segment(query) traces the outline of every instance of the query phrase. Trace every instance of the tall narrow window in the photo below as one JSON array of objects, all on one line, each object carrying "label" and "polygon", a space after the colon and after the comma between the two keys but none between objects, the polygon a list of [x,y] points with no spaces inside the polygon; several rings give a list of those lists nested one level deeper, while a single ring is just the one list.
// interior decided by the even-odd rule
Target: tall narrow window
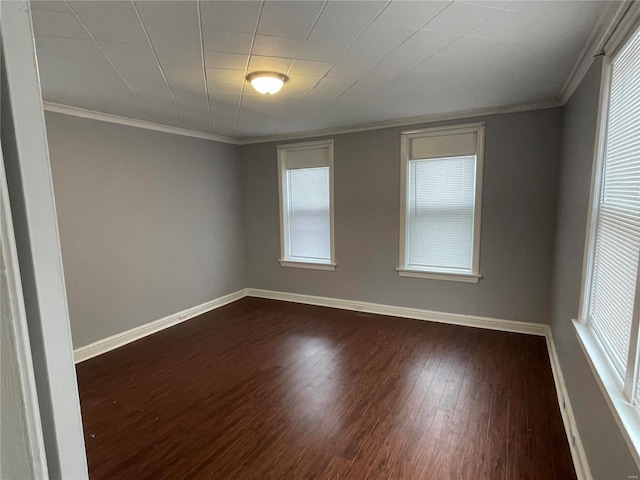
[{"label": "tall narrow window", "polygon": [[638,273],[640,250],[640,102],[640,31],[636,33],[612,59],[605,59],[601,105],[600,129],[594,175],[590,223],[585,254],[584,285],[580,316],[581,324],[576,325],[580,339],[595,371],[603,380],[602,384],[610,398],[614,413],[624,428],[623,432],[638,453],[640,449],[640,390],[638,386],[638,333],[640,318],[640,290]]},{"label": "tall narrow window", "polygon": [[482,124],[436,128],[402,133],[402,195],[400,265],[398,271],[401,276],[409,276],[471,282],[477,282],[479,278],[479,250],[480,214],[484,129]]},{"label": "tall narrow window", "polygon": [[328,141],[278,146],[278,153],[280,192],[281,240],[281,265],[331,270],[335,268],[333,240],[333,141]]}]

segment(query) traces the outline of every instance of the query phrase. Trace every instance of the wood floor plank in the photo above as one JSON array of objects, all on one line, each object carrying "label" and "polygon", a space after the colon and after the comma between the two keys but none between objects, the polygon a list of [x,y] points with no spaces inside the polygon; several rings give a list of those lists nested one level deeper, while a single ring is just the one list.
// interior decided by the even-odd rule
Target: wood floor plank
[{"label": "wood floor plank", "polygon": [[[492,376],[489,386],[491,406],[491,413],[485,446],[486,455],[481,478],[489,478],[497,480],[506,480],[509,415],[509,383],[499,376]],[[506,360],[504,353],[508,339],[506,335],[495,339],[492,345],[495,368],[503,368],[502,362]]]},{"label": "wood floor plank", "polygon": [[122,478],[151,479],[241,480],[290,479],[328,480],[481,479],[534,479],[576,480],[563,427],[544,338],[389,317],[262,299],[246,298],[78,365],[77,370],[90,475],[91,480]]}]

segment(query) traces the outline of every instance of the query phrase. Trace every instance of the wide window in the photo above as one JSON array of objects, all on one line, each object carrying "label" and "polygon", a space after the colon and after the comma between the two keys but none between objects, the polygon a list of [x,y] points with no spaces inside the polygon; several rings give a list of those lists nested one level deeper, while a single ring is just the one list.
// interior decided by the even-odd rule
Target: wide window
[{"label": "wide window", "polygon": [[324,141],[278,146],[281,232],[281,265],[299,267],[331,270],[335,269],[333,231],[333,141]]},{"label": "wide window", "polygon": [[402,189],[400,264],[398,270],[400,276],[409,276],[471,282],[477,282],[479,278],[479,245],[484,129],[482,124],[427,129],[402,133]]},{"label": "wide window", "polygon": [[637,32],[612,60],[605,60],[599,137],[594,175],[590,223],[586,248],[583,295],[578,329],[579,337],[620,421],[625,427],[625,436],[638,454],[640,428],[640,390],[638,386],[638,326],[640,319],[640,293],[638,272],[640,252],[640,36]]}]

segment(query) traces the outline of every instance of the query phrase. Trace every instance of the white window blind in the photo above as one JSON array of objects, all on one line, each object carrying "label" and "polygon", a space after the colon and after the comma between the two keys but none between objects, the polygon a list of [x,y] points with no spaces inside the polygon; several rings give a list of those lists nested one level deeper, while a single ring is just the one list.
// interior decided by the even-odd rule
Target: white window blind
[{"label": "white window blind", "polygon": [[637,274],[640,249],[640,38],[637,34],[612,62],[609,104],[599,200],[597,211],[588,311],[588,322],[598,337],[619,375],[624,378],[629,367],[629,352],[631,337],[632,323],[639,321],[634,318],[634,301],[638,282]]},{"label": "white window blind", "polygon": [[403,132],[403,218],[401,226],[401,242],[400,275],[436,278],[425,274],[455,275],[473,277],[475,282],[479,276],[479,241],[483,128],[480,124]]},{"label": "white window blind", "polygon": [[433,270],[471,272],[472,267],[476,155],[458,157],[436,158],[409,161],[408,255],[407,267]]},{"label": "white window blind", "polygon": [[330,261],[330,218],[329,189],[329,167],[317,167],[313,168],[287,170],[287,179],[288,197],[287,212],[289,223],[289,253],[288,258],[293,259],[319,261]]},{"label": "white window blind", "polygon": [[333,255],[332,184],[332,141],[290,145],[278,147],[280,178],[280,186],[282,241],[281,264],[289,266],[288,262],[307,264],[320,264],[333,265]]}]

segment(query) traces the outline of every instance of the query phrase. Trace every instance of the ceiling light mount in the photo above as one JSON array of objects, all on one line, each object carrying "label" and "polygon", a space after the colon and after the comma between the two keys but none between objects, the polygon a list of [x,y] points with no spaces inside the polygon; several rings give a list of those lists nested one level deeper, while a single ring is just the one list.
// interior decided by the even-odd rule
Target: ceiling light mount
[{"label": "ceiling light mount", "polygon": [[288,81],[288,77],[281,73],[265,71],[251,72],[246,76],[246,80],[251,83],[254,89],[261,94],[270,95],[274,94],[280,91],[286,81]]}]

